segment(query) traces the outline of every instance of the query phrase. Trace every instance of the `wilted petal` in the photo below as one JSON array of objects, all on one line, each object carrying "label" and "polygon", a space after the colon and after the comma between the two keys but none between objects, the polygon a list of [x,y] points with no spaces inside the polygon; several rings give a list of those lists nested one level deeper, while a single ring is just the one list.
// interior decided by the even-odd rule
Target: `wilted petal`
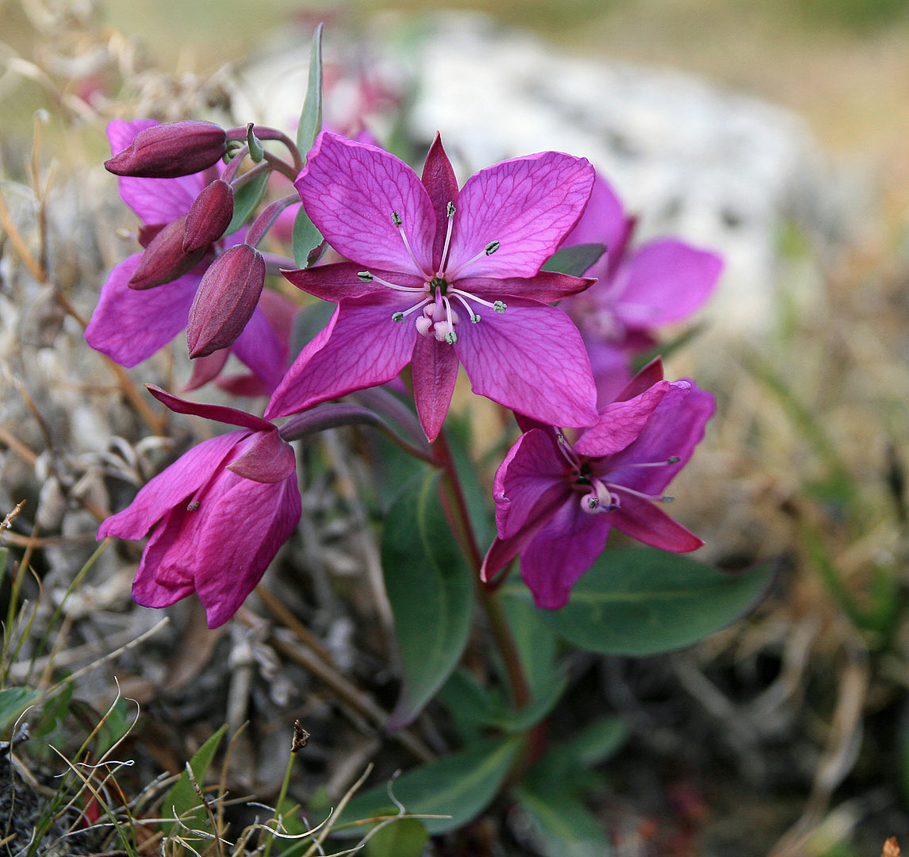
[{"label": "wilted petal", "polygon": [[579,502],[564,503],[527,545],[521,556],[521,576],[532,592],[537,608],[558,609],[567,602],[572,585],[591,567],[605,546],[611,524],[609,513],[593,515],[583,511]]},{"label": "wilted petal", "polygon": [[[295,183],[307,213],[334,249],[343,255],[365,266],[420,275],[431,271],[432,251],[436,220],[428,194],[414,171],[396,157],[374,146],[356,142],[330,132],[321,132],[310,154],[306,165]],[[416,257],[415,263],[392,219],[395,212],[401,217],[402,228]]]},{"label": "wilted petal", "polygon": [[[454,277],[532,277],[556,250],[580,217],[588,201],[594,177],[593,167],[584,159],[557,152],[544,152],[502,162],[479,172],[468,180],[459,195],[455,226],[447,269]],[[499,249],[491,255],[485,255],[484,250],[491,242],[499,242]]]},{"label": "wilted petal", "polygon": [[628,261],[619,274],[621,280],[614,306],[615,315],[627,326],[633,328],[650,328],[680,320],[694,312],[709,298],[715,287],[723,266],[722,258],[717,254],[697,249],[678,240],[666,238],[654,240],[640,247]]},{"label": "wilted petal", "polygon": [[412,322],[395,323],[391,317],[402,306],[396,296],[370,295],[340,303],[327,327],[304,348],[273,395],[266,411],[266,418],[289,415],[325,401],[341,397],[357,390],[386,383],[396,377],[411,358],[417,334]]},{"label": "wilted petal", "polygon": [[434,441],[437,437],[446,416],[454,390],[459,366],[457,355],[449,345],[441,343],[433,337],[416,336],[412,359],[413,394],[417,412],[421,424],[429,440]]},{"label": "wilted petal", "polygon": [[139,291],[129,288],[128,284],[142,255],[136,253],[114,267],[101,291],[100,299],[85,333],[86,340],[91,347],[124,366],[131,367],[146,359],[172,340],[186,325],[190,307],[201,279],[201,273],[191,272],[171,282],[148,291]]},{"label": "wilted petal", "polygon": [[481,321],[476,324],[459,324],[455,349],[471,381],[474,392],[550,425],[569,426],[589,426],[596,422],[596,394],[587,356],[578,330],[563,312],[554,307],[523,299],[509,298],[504,314],[484,308]]}]

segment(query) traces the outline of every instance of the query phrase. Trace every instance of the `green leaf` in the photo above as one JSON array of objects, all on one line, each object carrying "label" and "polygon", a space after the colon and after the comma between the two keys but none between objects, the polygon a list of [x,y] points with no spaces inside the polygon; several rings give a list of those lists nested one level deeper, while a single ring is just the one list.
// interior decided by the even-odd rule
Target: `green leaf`
[{"label": "green leaf", "polygon": [[294,260],[299,268],[306,268],[310,263],[310,254],[322,242],[322,235],[306,213],[305,209],[301,206],[296,216],[292,232],[292,243]]},{"label": "green leaf", "polygon": [[303,307],[295,317],[291,333],[290,345],[291,355],[295,357],[318,333],[328,325],[336,308],[335,304],[320,300],[317,302]]},{"label": "green leaf", "polygon": [[[392,792],[396,800],[403,805],[408,813],[451,816],[446,818],[421,819],[432,836],[456,829],[476,817],[496,796],[523,741],[518,735],[503,738],[487,739],[462,750],[407,772],[392,784]],[[342,822],[348,822],[380,815],[394,815],[399,811],[388,797],[387,785],[383,784],[350,802],[343,813]],[[346,835],[357,835],[362,828],[356,827],[337,832]]]},{"label": "green leaf", "polygon": [[[653,549],[606,550],[590,570],[575,584],[568,604],[558,610],[540,610],[539,614],[545,623],[566,640],[583,649],[602,654],[641,656],[659,653],[687,646],[740,618],[764,596],[775,576],[775,562],[765,562],[746,571],[734,573],[723,572],[680,555]],[[507,594],[511,597],[529,597],[529,592],[519,584],[509,584]]]},{"label": "green leaf", "polygon": [[322,122],[322,53],[321,48],[323,24],[319,23],[315,30],[312,43],[308,79],[307,90],[297,130],[296,142],[301,155],[305,158],[321,128]]},{"label": "green leaf", "polygon": [[228,235],[233,233],[240,229],[258,206],[264,195],[270,174],[267,170],[235,191],[234,198],[234,211],[232,219],[226,231]]},{"label": "green leaf", "polygon": [[465,742],[479,739],[483,731],[503,718],[506,709],[500,697],[492,695],[486,688],[482,687],[473,675],[465,669],[456,669],[438,693],[438,697],[449,713],[460,736]]},{"label": "green leaf", "polygon": [[419,857],[429,839],[429,835],[425,826],[419,819],[405,818],[397,821],[390,822],[376,832],[368,841],[366,851],[367,857]]},{"label": "green leaf", "polygon": [[[184,770],[177,782],[169,790],[162,804],[162,816],[168,818],[175,816],[181,820],[183,824],[190,828],[204,828],[207,824],[199,797],[189,777],[188,773]],[[207,739],[190,761],[189,764],[196,782],[200,787],[211,763],[213,757],[227,729],[226,724]],[[175,821],[170,827],[171,831],[180,828]],[[181,836],[185,836],[186,831],[181,831]]]},{"label": "green leaf", "polygon": [[382,564],[386,588],[393,613],[403,672],[404,684],[400,699],[387,724],[388,729],[400,728],[413,720],[449,676],[459,661],[469,635],[473,607],[471,574],[444,516],[438,490],[439,472],[431,471],[407,483],[386,516],[382,541]]},{"label": "green leaf", "polygon": [[579,277],[589,270],[600,258],[606,250],[605,244],[591,243],[572,246],[560,249],[544,263],[542,270],[545,271],[561,273]]},{"label": "green leaf", "polygon": [[13,726],[16,720],[27,707],[35,703],[42,696],[39,691],[23,687],[16,687],[0,690],[0,736]]},{"label": "green leaf", "polygon": [[530,702],[515,714],[508,714],[497,720],[495,725],[509,732],[523,732],[529,730],[550,713],[565,692],[568,684],[568,677],[564,675],[555,675],[547,686],[543,686],[536,688],[534,695]]},{"label": "green leaf", "polygon": [[515,797],[530,817],[537,840],[535,844],[546,857],[606,857],[612,853],[612,849],[600,824],[580,799],[565,791],[547,791],[543,794],[533,791],[525,786],[520,786],[514,790]]},{"label": "green leaf", "polygon": [[589,724],[566,745],[565,751],[574,757],[582,767],[591,767],[601,763],[610,757],[621,747],[628,735],[628,728],[623,720],[616,716],[604,716]]},{"label": "green leaf", "polygon": [[539,612],[531,602],[521,598],[505,597],[501,601],[524,668],[526,678],[532,695],[536,696],[541,690],[549,689],[555,680],[561,678],[561,673],[556,664],[558,649],[558,637],[543,621]]}]

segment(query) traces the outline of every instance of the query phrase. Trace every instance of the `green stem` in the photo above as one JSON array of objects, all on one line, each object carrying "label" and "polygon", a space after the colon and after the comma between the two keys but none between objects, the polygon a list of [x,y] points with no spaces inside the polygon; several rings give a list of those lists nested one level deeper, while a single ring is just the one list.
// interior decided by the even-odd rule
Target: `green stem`
[{"label": "green stem", "polygon": [[435,461],[442,471],[444,492],[443,503],[454,532],[472,568],[474,582],[479,602],[487,618],[490,630],[500,652],[509,684],[512,702],[516,710],[523,708],[531,699],[527,681],[516,644],[500,601],[483,583],[480,576],[483,560],[470,519],[466,502],[455,463],[443,429],[432,445]]}]

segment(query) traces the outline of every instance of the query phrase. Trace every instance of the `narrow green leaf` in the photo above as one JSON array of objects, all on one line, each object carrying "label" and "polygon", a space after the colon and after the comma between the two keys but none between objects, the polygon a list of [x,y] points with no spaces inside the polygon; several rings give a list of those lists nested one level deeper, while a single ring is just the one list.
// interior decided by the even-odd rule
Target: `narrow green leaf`
[{"label": "narrow green leaf", "polygon": [[621,747],[628,735],[628,728],[623,720],[616,716],[605,716],[594,721],[582,729],[565,747],[566,752],[572,755],[582,767],[591,767],[601,763],[610,757]]},{"label": "narrow green leaf", "polygon": [[559,642],[557,636],[543,621],[539,612],[530,601],[519,598],[505,597],[502,602],[522,663],[527,681],[533,696],[551,687],[554,681],[562,677],[556,663]]},{"label": "narrow green leaf", "polygon": [[315,30],[312,43],[309,70],[307,90],[297,130],[297,146],[301,154],[305,158],[321,128],[322,121],[322,40],[323,24],[319,23]]},{"label": "narrow green leaf", "polygon": [[457,669],[451,675],[439,692],[438,697],[453,719],[456,730],[465,742],[477,740],[485,729],[493,725],[505,715],[505,707],[500,697],[492,695],[486,688],[482,687],[473,675],[465,669]]},{"label": "narrow green leaf", "polygon": [[[539,614],[545,623],[562,637],[580,648],[603,654],[642,656],[668,651],[689,645],[738,619],[752,608],[766,593],[775,576],[775,562],[765,562],[746,571],[734,573],[723,572],[683,556],[648,548],[605,551],[590,570],[574,586],[568,604],[559,610],[540,610]],[[529,593],[519,584],[509,584],[508,596],[529,597]]]},{"label": "narrow green leaf", "polygon": [[234,196],[234,213],[231,221],[225,233],[230,235],[242,227],[258,206],[264,196],[270,173],[267,171],[237,189]]},{"label": "narrow green leaf", "polygon": [[391,822],[376,832],[368,841],[366,851],[367,857],[420,857],[424,847],[429,839],[429,835],[424,824],[418,819],[407,818]]},{"label": "narrow green leaf", "polygon": [[542,270],[580,277],[596,263],[607,249],[604,244],[593,243],[572,246],[560,249],[544,263]]},{"label": "narrow green leaf", "polygon": [[23,687],[17,687],[0,690],[0,735],[2,735],[14,724],[16,720],[27,707],[35,703],[41,696],[39,691]]},{"label": "narrow green leaf", "polygon": [[449,676],[459,661],[469,635],[473,604],[470,572],[445,518],[438,492],[439,472],[431,471],[406,484],[386,516],[382,541],[382,564],[386,588],[393,613],[403,672],[404,684],[400,699],[387,724],[388,729],[400,728],[413,720]]},{"label": "narrow green leaf", "polygon": [[568,677],[564,675],[554,675],[548,685],[536,687],[533,699],[517,713],[505,715],[496,721],[496,725],[509,732],[524,732],[530,729],[550,713],[564,693],[568,684]]},{"label": "narrow green leaf", "polygon": [[[509,736],[505,738],[486,739],[467,748],[407,772],[392,784],[394,798],[404,806],[408,813],[419,815],[426,814],[450,816],[446,818],[420,819],[432,836],[456,829],[476,817],[496,796],[522,743],[520,736]],[[394,815],[399,811],[388,797],[388,787],[384,784],[349,802],[340,820],[347,822],[382,815]],[[345,835],[357,835],[363,828],[358,827],[337,831]]]},{"label": "narrow green leaf", "polygon": [[514,791],[515,796],[532,821],[537,840],[536,845],[546,857],[608,857],[613,851],[602,827],[580,799],[565,791],[548,791],[544,794],[537,793],[522,785]]},{"label": "narrow green leaf", "polygon": [[[201,803],[189,778],[188,773],[184,770],[177,782],[169,790],[162,804],[162,817],[169,818],[175,816],[190,828],[198,825],[193,823],[202,818]],[[201,786],[215,753],[227,729],[226,724],[207,739],[190,761],[190,767],[197,784]],[[175,821],[172,828],[177,826]]]},{"label": "narrow green leaf", "polygon": [[306,213],[305,209],[301,206],[295,218],[292,235],[293,256],[298,268],[306,268],[310,263],[309,255],[322,242],[322,235]]}]

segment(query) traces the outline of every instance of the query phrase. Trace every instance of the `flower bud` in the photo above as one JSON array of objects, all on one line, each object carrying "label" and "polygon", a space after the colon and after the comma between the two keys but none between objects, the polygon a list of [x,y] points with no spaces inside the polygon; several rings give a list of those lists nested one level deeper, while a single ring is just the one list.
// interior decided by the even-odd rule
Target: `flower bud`
[{"label": "flower bud", "polygon": [[130,145],[105,162],[106,169],[117,175],[158,178],[172,178],[197,173],[215,164],[226,153],[226,132],[215,123],[193,120],[156,125],[139,132]]},{"label": "flower bud", "polygon": [[255,310],[263,287],[266,274],[265,260],[260,252],[248,244],[237,244],[215,259],[204,274],[189,313],[187,339],[191,358],[204,356],[231,345],[242,332]]},{"label": "flower bud", "polygon": [[148,244],[128,284],[131,289],[143,290],[171,282],[189,271],[204,257],[207,246],[187,254],[183,250],[183,241],[187,216],[184,215],[161,229]]},{"label": "flower bud", "polygon": [[229,184],[218,179],[207,185],[194,201],[188,213],[182,246],[185,253],[190,253],[205,248],[222,237],[229,226],[233,217],[234,203],[233,191]]}]

